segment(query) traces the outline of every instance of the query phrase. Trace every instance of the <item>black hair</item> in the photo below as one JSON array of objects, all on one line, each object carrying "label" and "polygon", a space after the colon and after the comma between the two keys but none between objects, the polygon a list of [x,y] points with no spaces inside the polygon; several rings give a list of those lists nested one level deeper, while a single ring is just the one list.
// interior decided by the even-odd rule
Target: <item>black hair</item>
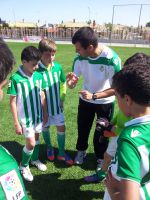
[{"label": "black hair", "polygon": [[75,32],[75,33],[72,38],[72,43],[75,44],[78,42],[79,42],[84,49],[88,49],[86,48],[90,45],[93,45],[95,49],[98,45],[98,38],[96,34],[92,28],[88,27],[83,27],[79,29]]},{"label": "black hair", "polygon": [[15,63],[15,59],[12,52],[7,45],[1,38],[0,40],[0,83],[6,79],[8,74],[11,72]]},{"label": "black hair", "polygon": [[40,51],[35,47],[33,46],[29,46],[25,48],[24,48],[21,54],[21,60],[23,61],[24,60],[28,62],[34,60],[39,61],[41,57]]},{"label": "black hair", "polygon": [[150,107],[150,56],[146,55],[143,53],[136,53],[136,54],[129,58],[125,63],[124,68],[113,76],[113,81],[112,86],[119,94],[122,98],[126,94],[130,96],[132,100],[138,104],[145,105],[149,105]]}]

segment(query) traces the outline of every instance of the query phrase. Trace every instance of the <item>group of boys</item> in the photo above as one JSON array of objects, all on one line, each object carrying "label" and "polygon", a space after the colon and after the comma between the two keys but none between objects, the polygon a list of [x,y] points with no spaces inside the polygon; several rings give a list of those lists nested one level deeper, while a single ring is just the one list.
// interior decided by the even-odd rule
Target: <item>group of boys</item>
[{"label": "group of boys", "polygon": [[[129,200],[134,199],[150,199],[150,179],[149,175],[150,157],[150,138],[149,134],[150,130],[150,57],[142,53],[138,53],[134,55],[126,61],[123,68],[121,69],[120,59],[112,50],[102,45],[98,45],[98,40],[93,30],[88,27],[83,27],[74,34],[72,41],[79,55],[75,58],[73,66],[73,72],[68,73],[67,78],[67,86],[72,89],[76,86],[80,75],[83,75],[83,89],[80,93],[78,112],[78,129],[77,154],[74,162],[77,164],[82,164],[86,155],[86,150],[88,147],[88,138],[95,114],[97,115],[97,120],[94,138],[94,148],[96,157],[98,162],[97,173],[91,176],[85,177],[85,181],[92,182],[104,180],[107,189],[104,195],[104,200],[115,199]],[[65,142],[65,127],[63,111],[63,103],[66,92],[66,77],[60,64],[54,62],[54,58],[56,50],[56,46],[54,42],[44,38],[39,44],[39,49],[31,46],[25,48],[22,52],[21,56],[22,64],[17,71],[11,78],[9,83],[8,92],[10,95],[10,102],[15,128],[17,134],[24,134],[27,143],[23,149],[20,167],[21,172],[24,178],[29,181],[33,181],[33,176],[30,171],[29,166],[29,161],[43,172],[47,169],[45,165],[39,161],[38,157],[39,149],[39,133],[43,131],[43,136],[44,140],[47,145],[47,153],[48,159],[52,161],[55,157],[54,150],[51,143],[49,129],[49,125],[56,125],[57,129],[57,137],[59,150],[57,160],[63,160],[66,164],[73,165],[73,160],[64,152]],[[113,113],[114,94],[115,94],[119,108],[116,115],[110,123]],[[115,136],[108,145],[110,136]],[[116,133],[121,135],[116,138]],[[112,158],[114,159],[110,165]]]},{"label": "group of boys", "polygon": [[[33,176],[29,168],[29,163],[31,160],[31,165],[35,165],[38,169],[42,171],[46,171],[47,167],[39,159],[39,146],[40,142],[39,137],[39,133],[43,132],[43,137],[47,146],[47,156],[50,161],[54,160],[54,151],[51,143],[49,129],[49,125],[56,125],[57,129],[57,133],[58,147],[59,151],[58,154],[57,159],[65,162],[69,165],[73,165],[73,162],[69,155],[66,154],[64,149],[65,147],[65,125],[63,111],[63,102],[65,97],[66,91],[66,80],[65,75],[63,71],[62,66],[54,61],[56,49],[56,45],[52,40],[44,39],[40,41],[38,50],[35,46],[29,46],[23,49],[21,56],[22,65],[21,65],[16,73],[12,75],[10,79],[7,93],[10,95],[10,105],[13,117],[14,124],[16,133],[20,135],[23,134],[26,140],[26,143],[22,151],[22,159],[20,165],[20,170],[25,180],[29,181],[33,181]],[[61,88],[61,95],[60,92],[60,86]]]}]

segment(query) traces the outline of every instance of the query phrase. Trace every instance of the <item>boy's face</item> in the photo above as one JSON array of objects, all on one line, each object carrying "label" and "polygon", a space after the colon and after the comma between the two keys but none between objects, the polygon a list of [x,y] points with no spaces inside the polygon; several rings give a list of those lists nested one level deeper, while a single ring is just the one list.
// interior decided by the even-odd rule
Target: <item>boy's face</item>
[{"label": "boy's face", "polygon": [[2,100],[3,96],[3,87],[7,84],[7,80],[6,79],[0,83],[0,102]]},{"label": "boy's face", "polygon": [[119,106],[122,111],[127,117],[131,116],[130,109],[131,111],[130,106],[130,99],[128,95],[126,95],[123,97],[120,96],[119,93],[118,94],[116,90],[115,93],[118,103]]},{"label": "boy's face", "polygon": [[35,70],[36,71],[38,68],[38,61],[36,60],[29,61],[23,60],[22,62],[25,72],[27,72],[29,74],[33,74]]},{"label": "boy's face", "polygon": [[47,66],[51,65],[55,58],[55,55],[56,51],[46,51],[42,53],[41,60],[44,65]]}]

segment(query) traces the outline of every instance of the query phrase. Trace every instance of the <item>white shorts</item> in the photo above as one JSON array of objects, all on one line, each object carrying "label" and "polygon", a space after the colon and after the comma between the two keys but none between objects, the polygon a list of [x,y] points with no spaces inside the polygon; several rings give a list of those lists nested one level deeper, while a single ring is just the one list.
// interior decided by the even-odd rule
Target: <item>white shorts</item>
[{"label": "white shorts", "polygon": [[117,144],[118,136],[114,137],[112,137],[108,145],[106,152],[112,157],[114,157],[116,152],[117,146]]},{"label": "white shorts", "polygon": [[105,191],[103,200],[111,200],[110,196],[106,188]]},{"label": "white shorts", "polygon": [[31,127],[27,127],[23,125],[22,124],[23,133],[25,137],[26,138],[30,138],[35,136],[35,133],[41,133],[42,131],[42,123],[40,123],[36,125]]},{"label": "white shorts", "polygon": [[60,126],[65,125],[64,114],[62,113],[59,114],[54,116],[49,116],[48,121],[44,126],[45,127],[49,127],[47,126],[53,125]]}]

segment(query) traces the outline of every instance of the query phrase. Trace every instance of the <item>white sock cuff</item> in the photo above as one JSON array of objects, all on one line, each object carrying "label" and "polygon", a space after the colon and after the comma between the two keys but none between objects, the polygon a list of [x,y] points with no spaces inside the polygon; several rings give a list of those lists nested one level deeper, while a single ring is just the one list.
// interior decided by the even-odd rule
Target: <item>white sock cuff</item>
[{"label": "white sock cuff", "polygon": [[44,132],[48,132],[49,131],[49,127],[43,127],[42,131]]},{"label": "white sock cuff", "polygon": [[27,154],[32,154],[34,149],[33,150],[29,150],[25,147],[27,146],[24,146],[23,151]]},{"label": "white sock cuff", "polygon": [[58,135],[65,135],[65,132],[57,132]]},{"label": "white sock cuff", "polygon": [[36,145],[39,145],[40,144],[40,140],[36,140]]}]

